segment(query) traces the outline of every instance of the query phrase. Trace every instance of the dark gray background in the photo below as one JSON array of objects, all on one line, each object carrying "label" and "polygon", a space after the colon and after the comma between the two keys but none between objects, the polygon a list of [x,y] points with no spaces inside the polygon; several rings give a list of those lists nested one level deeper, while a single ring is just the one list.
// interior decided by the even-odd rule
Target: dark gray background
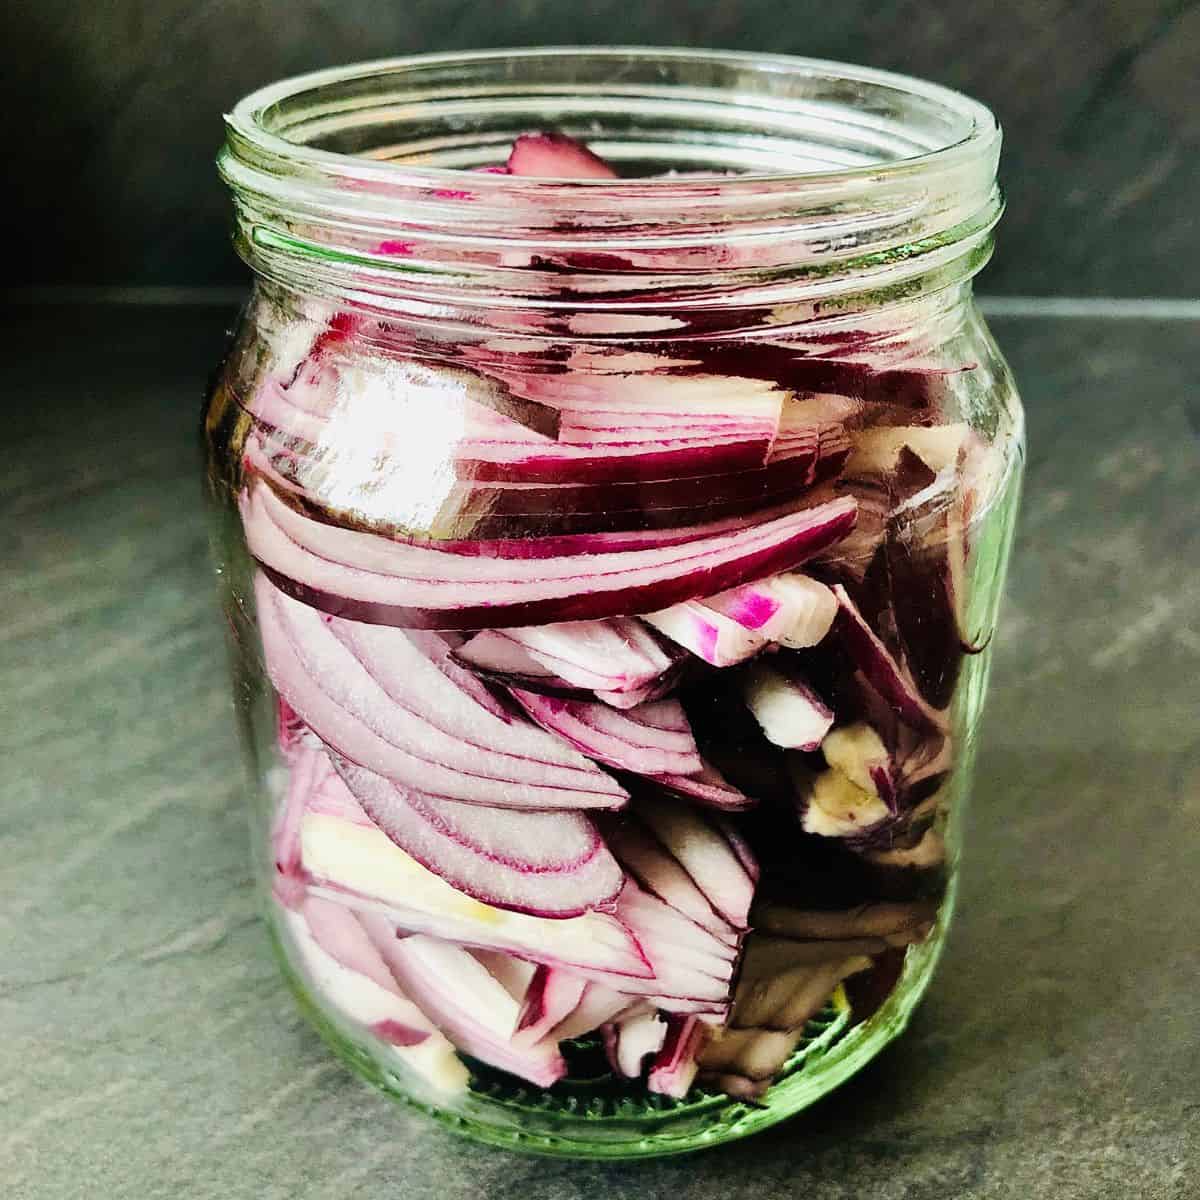
[{"label": "dark gray background", "polygon": [[655,1164],[552,1163],[470,1145],[394,1106],[346,1071],[307,1027],[271,960],[250,885],[245,806],[194,456],[200,385],[230,313],[222,309],[94,306],[14,312],[10,353],[0,355],[0,394],[26,397],[5,424],[15,447],[0,477],[0,548],[15,551],[0,573],[0,1022],[0,1195],[5,1200],[1197,1200],[1200,1162],[1200,961],[1194,893],[1200,822],[1200,445],[1190,431],[1186,400],[1200,391],[1200,343],[1184,322],[1008,317],[994,323],[1029,403],[1030,449],[1023,520],[1005,607],[966,837],[959,910],[943,963],[906,1036],[802,1118],[740,1144]]},{"label": "dark gray background", "polygon": [[914,73],[969,91],[994,107],[1007,131],[1003,177],[1010,202],[997,256],[982,284],[992,294],[1184,297],[1198,293],[1194,210],[1200,195],[1200,7],[1195,0],[1016,0],[1001,4],[960,0],[656,0],[145,0],[20,0],[0,17],[5,63],[0,75],[10,195],[17,203],[8,225],[7,284],[199,285],[240,283],[246,275],[228,247],[228,208],[211,163],[222,135],[220,114],[245,92],[278,77],[323,66],[400,53],[490,46],[609,42],[716,46],[840,58]]}]

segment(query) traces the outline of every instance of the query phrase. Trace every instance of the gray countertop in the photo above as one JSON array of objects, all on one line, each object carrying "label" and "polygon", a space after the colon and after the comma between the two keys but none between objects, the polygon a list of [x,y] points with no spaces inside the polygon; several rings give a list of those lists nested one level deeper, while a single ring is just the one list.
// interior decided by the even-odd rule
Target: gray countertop
[{"label": "gray countertop", "polygon": [[513,1200],[768,1197],[984,1200],[1196,1197],[1200,1114],[1200,969],[1195,926],[1200,807],[1200,350],[1193,324],[1008,318],[993,323],[1024,387],[1032,441],[1025,508],[1004,619],[969,831],[959,918],[938,977],[906,1035],[863,1073],[807,1114],[752,1140],[687,1158],[609,1167],[530,1159],[469,1145],[376,1094],[333,1059],[301,1019],[278,977],[253,905],[222,638],[207,567],[196,448],[199,400],[228,315],[214,310],[89,308],[10,312],[0,391],[7,404],[1,491],[4,618],[0,639],[0,1192],[14,1200],[368,1197]]}]

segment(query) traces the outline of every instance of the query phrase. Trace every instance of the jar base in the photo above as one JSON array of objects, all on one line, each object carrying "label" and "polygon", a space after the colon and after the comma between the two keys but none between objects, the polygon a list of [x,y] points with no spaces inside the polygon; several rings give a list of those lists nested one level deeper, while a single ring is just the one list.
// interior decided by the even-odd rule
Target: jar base
[{"label": "jar base", "polygon": [[854,1025],[850,1004],[840,986],[828,1005],[807,1024],[803,1041],[762,1100],[750,1103],[695,1087],[682,1101],[647,1093],[642,1083],[617,1081],[609,1072],[588,1069],[595,1049],[584,1040],[564,1047],[573,1073],[549,1089],[541,1089],[467,1057],[470,1074],[468,1093],[451,1108],[418,1095],[411,1081],[381,1063],[348,1024],[318,1005],[286,952],[285,938],[268,917],[272,945],[286,980],[310,1024],[340,1058],[389,1097],[430,1116],[456,1134],[503,1149],[558,1158],[622,1160],[668,1156],[696,1151],[749,1136],[802,1112],[864,1066],[904,1029],[927,987],[940,956],[953,906],[953,892],[946,894],[938,924],[923,943],[909,948],[900,977],[886,1002],[868,1018]]}]

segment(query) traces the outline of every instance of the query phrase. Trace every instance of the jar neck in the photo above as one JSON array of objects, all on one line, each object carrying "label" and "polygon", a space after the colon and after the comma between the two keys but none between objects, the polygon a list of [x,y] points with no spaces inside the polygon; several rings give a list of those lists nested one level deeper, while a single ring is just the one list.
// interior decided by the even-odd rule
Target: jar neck
[{"label": "jar neck", "polygon": [[[995,179],[1000,134],[988,110],[955,93],[899,76],[808,60],[686,51],[515,51],[396,60],[291,80],[250,96],[231,115],[220,170],[234,192],[238,249],[259,276],[293,290],[420,321],[557,337],[672,337],[745,333],[785,324],[838,321],[883,309],[900,321],[952,306],[991,252],[991,233],[1002,207]],[[621,180],[575,181],[518,178],[471,170],[503,160],[504,148],[518,133],[551,125],[588,142],[622,172]]]}]

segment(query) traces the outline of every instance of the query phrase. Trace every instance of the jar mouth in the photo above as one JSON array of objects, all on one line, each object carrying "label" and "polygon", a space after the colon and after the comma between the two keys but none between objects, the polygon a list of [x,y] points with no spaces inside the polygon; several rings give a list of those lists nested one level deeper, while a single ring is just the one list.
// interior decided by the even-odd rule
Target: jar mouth
[{"label": "jar mouth", "polygon": [[[738,171],[725,182],[730,187],[788,181],[811,185],[823,179],[877,178],[881,169],[919,170],[988,150],[1000,134],[989,108],[960,92],[898,73],[797,56],[650,47],[575,48],[563,47],[406,56],[317,71],[272,83],[244,97],[226,118],[230,131],[287,164],[365,172],[362,177],[422,179],[444,183],[473,168],[501,160],[515,135],[544,127],[570,125],[617,166],[650,153],[660,173],[662,154],[681,154],[696,171],[702,162]],[[670,143],[660,131],[638,132],[622,143],[622,111],[657,100],[670,133],[690,132],[692,137]],[[703,186],[703,182],[658,174],[638,178],[639,186]],[[630,181],[625,171],[621,180],[570,180],[581,189],[613,190]],[[496,174],[485,182],[497,191],[513,184],[513,178]],[[669,65],[687,67],[690,78],[670,78]],[[697,146],[690,124],[706,130],[708,139]],[[748,136],[740,146],[730,139],[741,127]],[[565,182],[545,178],[539,187]]]},{"label": "jar mouth", "polygon": [[[932,266],[926,255],[962,257],[988,235],[1002,208],[994,179],[1001,132],[987,107],[951,89],[890,72],[798,57],[690,49],[566,47],[411,56],[320,71],[271,84],[243,98],[226,118],[227,141],[218,164],[236,199],[241,254],[262,274],[325,273],[351,265],[368,290],[426,289],[451,276],[460,299],[475,286],[505,291],[518,282],[495,277],[519,260],[605,254],[621,271],[590,269],[592,294],[610,290],[596,275],[638,277],[636,292],[662,294],[720,276],[728,287],[814,283],[829,291],[864,268],[890,267],[893,282]],[[478,171],[503,162],[516,135],[548,128],[582,139],[620,171],[618,180],[532,179]]]}]

